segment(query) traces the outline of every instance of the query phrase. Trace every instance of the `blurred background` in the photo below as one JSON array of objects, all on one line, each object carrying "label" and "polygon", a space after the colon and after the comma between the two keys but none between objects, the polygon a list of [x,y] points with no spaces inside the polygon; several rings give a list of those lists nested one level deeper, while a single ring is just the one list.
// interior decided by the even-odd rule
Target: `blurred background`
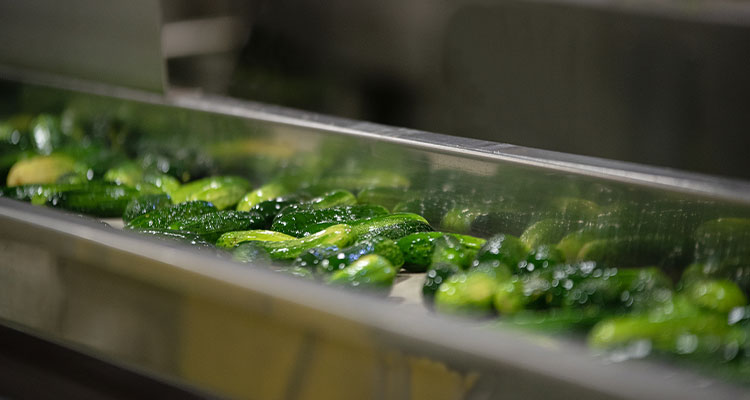
[{"label": "blurred background", "polygon": [[[129,2],[72,0],[63,4],[50,0],[30,2],[1,1],[0,30],[4,37],[20,37],[14,26],[28,39],[29,24],[37,23],[35,34],[61,23],[73,34],[101,36],[102,48],[59,52],[46,65],[72,54],[89,68],[93,63],[89,54],[102,55],[102,70],[84,77],[92,80],[190,94],[219,94],[367,121],[559,151],[636,162],[733,177],[750,178],[750,73],[750,3],[741,1],[691,0],[517,0],[495,1],[463,0],[357,1],[271,0],[238,1],[136,0]],[[20,63],[7,57],[29,50],[0,42],[0,64]],[[60,49],[65,38],[53,37]],[[50,46],[38,46],[49,54]]]}]

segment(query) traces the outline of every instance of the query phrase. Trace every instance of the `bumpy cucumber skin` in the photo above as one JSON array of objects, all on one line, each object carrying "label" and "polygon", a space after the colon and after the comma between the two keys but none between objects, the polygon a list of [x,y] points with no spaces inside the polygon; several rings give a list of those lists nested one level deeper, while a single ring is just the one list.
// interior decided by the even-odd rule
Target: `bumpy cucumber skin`
[{"label": "bumpy cucumber skin", "polygon": [[335,272],[331,275],[327,281],[329,284],[354,288],[372,289],[379,290],[386,290],[391,288],[399,268],[395,267],[384,257],[374,254],[364,256],[345,268]]},{"label": "bumpy cucumber skin", "polygon": [[305,228],[321,224],[328,224],[345,223],[361,219],[385,215],[389,212],[384,208],[380,206],[364,205],[356,206],[342,206],[323,209],[301,208],[293,211],[285,212],[275,218],[270,229],[297,237],[301,237],[311,233]]},{"label": "bumpy cucumber skin", "polygon": [[200,247],[213,248],[214,246],[199,235],[188,232],[178,231],[166,229],[147,229],[138,231],[139,233],[154,236],[159,238]]},{"label": "bumpy cucumber skin", "polygon": [[169,229],[194,233],[200,236],[206,240],[213,243],[223,234],[228,232],[252,229],[258,228],[263,224],[264,218],[259,214],[252,212],[246,212],[231,210],[222,210],[186,218],[181,218],[170,224]]},{"label": "bumpy cucumber skin", "polygon": [[143,215],[154,210],[166,207],[171,205],[171,198],[166,194],[149,194],[136,197],[129,202],[122,216],[124,222],[128,223],[138,216]]},{"label": "bumpy cucumber skin", "polygon": [[285,184],[278,182],[270,182],[253,191],[245,194],[239,201],[236,208],[239,211],[249,211],[253,207],[261,202],[289,194],[289,190]]},{"label": "bumpy cucumber skin", "polygon": [[250,189],[251,185],[246,179],[232,176],[220,176],[201,179],[185,184],[173,192],[172,196],[174,203],[199,200],[208,201],[214,204],[220,210],[235,206],[246,192]]},{"label": "bumpy cucumber skin", "polygon": [[233,231],[224,233],[216,240],[216,247],[228,249],[234,248],[245,242],[256,241],[283,241],[297,239],[294,237],[278,232],[267,230],[246,230],[242,231]]},{"label": "bumpy cucumber skin", "polygon": [[397,243],[399,247],[404,255],[405,262],[404,267],[407,271],[414,272],[422,272],[426,271],[432,260],[432,255],[435,248],[435,240],[441,236],[448,235],[457,239],[461,245],[468,249],[477,250],[487,241],[484,239],[471,236],[451,233],[435,232],[420,232],[405,236],[399,239]]},{"label": "bumpy cucumber skin", "polygon": [[348,225],[340,224],[328,228],[315,234],[302,238],[284,241],[262,241],[258,242],[263,248],[267,250],[272,259],[283,260],[289,260],[294,259],[305,251],[317,246],[330,246],[345,247],[353,241],[352,230]]},{"label": "bumpy cucumber skin", "polygon": [[395,240],[416,232],[427,232],[434,231],[424,218],[416,214],[410,213],[396,213],[392,214],[354,221],[348,224],[352,227],[352,232],[356,241],[364,240],[380,236]]},{"label": "bumpy cucumber skin", "polygon": [[288,207],[299,204],[300,200],[298,198],[290,197],[280,197],[269,200],[266,200],[259,203],[250,208],[250,211],[256,212],[264,217],[264,224],[263,228],[266,229],[270,228],[273,221],[282,211]]},{"label": "bumpy cucumber skin", "polygon": [[476,250],[469,249],[463,246],[455,237],[449,235],[445,235],[434,240],[434,250],[431,259],[431,265],[446,263],[454,264],[461,269],[464,270],[468,269],[471,265],[477,252]]},{"label": "bumpy cucumber skin", "polygon": [[460,272],[461,271],[455,264],[438,264],[430,267],[427,271],[422,290],[423,299],[428,303],[432,302],[440,286],[451,276]]},{"label": "bumpy cucumber skin", "polygon": [[351,246],[341,249],[336,247],[318,248],[311,249],[301,255],[295,260],[294,265],[311,269],[333,272],[344,268],[365,255],[372,254],[376,254],[384,257],[389,260],[394,267],[399,268],[403,265],[404,259],[400,249],[392,240],[380,237],[358,242]]},{"label": "bumpy cucumber skin", "polygon": [[154,229],[168,229],[171,224],[178,220],[218,211],[214,205],[206,201],[188,201],[152,211],[141,216],[137,217],[124,226],[127,229],[141,230]]},{"label": "bumpy cucumber skin", "polygon": [[474,265],[487,261],[496,261],[511,267],[514,271],[518,271],[519,263],[525,260],[529,251],[528,247],[516,237],[505,234],[499,234],[489,238],[483,247],[478,251]]},{"label": "bumpy cucumber skin", "polygon": [[493,296],[496,291],[498,284],[496,280],[482,271],[473,271],[466,273],[461,273],[453,275],[446,280],[439,288],[435,296],[435,309],[440,312],[455,314],[484,315],[493,313]]},{"label": "bumpy cucumber skin", "polygon": [[93,216],[106,218],[122,216],[129,202],[139,194],[134,188],[123,186],[105,186],[96,188],[66,191],[52,196],[47,200],[46,204],[52,207],[58,208]]}]

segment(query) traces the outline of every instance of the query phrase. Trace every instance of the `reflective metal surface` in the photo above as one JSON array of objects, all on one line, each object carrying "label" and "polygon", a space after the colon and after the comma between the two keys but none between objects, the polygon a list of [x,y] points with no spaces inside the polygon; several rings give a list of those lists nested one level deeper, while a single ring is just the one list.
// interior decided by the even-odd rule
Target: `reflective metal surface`
[{"label": "reflective metal surface", "polygon": [[21,1],[4,0],[0,3],[0,64],[13,67],[75,78],[85,79],[156,92],[164,92],[166,73],[161,46],[161,6],[158,0],[137,0],[125,2],[86,0],[75,0],[63,2],[45,0]]},{"label": "reflective metal surface", "polygon": [[[276,274],[260,266],[241,265],[206,252],[164,244],[60,212],[0,199],[1,274],[0,316],[38,332],[123,362],[227,396],[254,398],[487,398],[504,397],[545,398],[550,396],[588,398],[747,398],[745,388],[655,360],[614,363],[593,355],[579,341],[538,337],[480,323],[436,316],[419,307],[398,305],[399,300],[372,298]],[[599,216],[615,211],[624,229],[636,228],[661,234],[664,241],[685,239],[697,223],[719,216],[747,216],[750,209],[750,186],[747,182],[717,179],[706,176],[363,123],[257,104],[216,98],[160,97],[99,86],[47,81],[64,89],[53,89],[23,84],[5,92],[16,96],[15,111],[35,112],[65,109],[77,110],[81,118],[96,116],[126,121],[159,148],[195,150],[202,172],[242,173],[259,185],[283,172],[303,171],[319,184],[347,182],[342,178],[361,176],[363,171],[380,171],[367,179],[400,183],[409,188],[404,197],[415,194],[438,201],[442,211],[469,209],[484,218],[485,224],[448,225],[442,214],[426,215],[436,227],[450,227],[482,235],[513,228],[513,221],[492,219],[508,210],[527,216],[563,216],[578,213],[565,199],[576,198],[597,204]]]}]

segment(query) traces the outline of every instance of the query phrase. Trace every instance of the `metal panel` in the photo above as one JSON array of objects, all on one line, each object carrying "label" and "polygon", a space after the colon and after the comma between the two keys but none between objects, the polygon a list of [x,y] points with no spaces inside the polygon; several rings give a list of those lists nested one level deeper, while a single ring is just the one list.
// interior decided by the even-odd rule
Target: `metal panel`
[{"label": "metal panel", "polygon": [[84,0],[58,1],[50,0],[18,1],[4,0],[0,2],[0,58],[0,64],[25,69],[158,92],[163,92],[165,88],[165,63],[161,51],[161,5],[159,0],[108,1]]},{"label": "metal panel", "polygon": [[[4,279],[0,297],[0,315],[46,335],[126,363],[224,395],[253,398],[311,398],[322,395],[332,398],[545,398],[550,396],[588,398],[747,398],[746,389],[656,361],[631,360],[617,364],[591,354],[581,342],[524,335],[488,324],[437,316],[394,299],[373,298],[283,276],[258,266],[240,265],[208,253],[160,243],[52,210],[0,199],[0,242],[5,247],[0,270],[22,279]],[[26,86],[20,88],[23,108],[32,112],[50,101],[96,114],[107,113],[129,118],[154,139],[207,149],[218,143],[229,143],[245,172],[262,182],[275,172],[264,168],[276,157],[288,162],[308,156],[318,158],[332,149],[343,149],[362,164],[341,163],[343,169],[374,165],[410,176],[415,188],[436,187],[447,197],[470,192],[466,206],[482,206],[471,199],[515,199],[542,208],[551,196],[583,194],[631,202],[644,213],[637,222],[647,224],[654,214],[690,202],[694,215],[745,215],[750,208],[750,183],[447,136],[326,117],[265,105],[215,98],[160,97],[99,86],[75,87],[97,95]],[[238,168],[227,154],[215,168]],[[660,229],[672,230],[674,221],[666,216]],[[24,262],[21,269],[13,259],[14,253]]]}]

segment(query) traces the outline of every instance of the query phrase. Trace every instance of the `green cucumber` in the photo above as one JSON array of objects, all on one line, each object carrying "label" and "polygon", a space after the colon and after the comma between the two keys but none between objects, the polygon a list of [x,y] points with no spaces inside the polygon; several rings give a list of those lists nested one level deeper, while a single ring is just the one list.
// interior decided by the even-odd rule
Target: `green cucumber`
[{"label": "green cucumber", "polygon": [[211,177],[202,179],[185,184],[173,192],[172,196],[174,203],[181,203],[187,201],[201,200],[211,202],[220,210],[235,206],[250,188],[250,183],[244,178],[232,176],[220,176],[218,177]]},{"label": "green cucumber", "polygon": [[132,161],[130,162],[122,163],[106,171],[103,177],[103,180],[115,183],[134,187],[143,180],[143,170],[141,166]]},{"label": "green cucumber", "polygon": [[358,220],[349,223],[352,229],[352,233],[356,241],[364,240],[380,236],[395,240],[416,232],[428,232],[433,230],[432,228],[422,216],[411,213],[396,213],[393,214]]},{"label": "green cucumber", "polygon": [[171,224],[179,220],[217,211],[217,208],[212,204],[206,201],[189,201],[158,209],[135,218],[125,225],[126,229],[142,230],[153,229],[168,229]]},{"label": "green cucumber", "polygon": [[465,248],[477,250],[487,241],[485,239],[473,237],[473,236],[439,232],[418,232],[400,238],[397,243],[404,256],[405,261],[404,268],[411,272],[424,272],[430,264],[432,260],[432,255],[435,247],[434,240],[445,235],[449,235],[457,239]]},{"label": "green cucumber", "polygon": [[46,204],[53,207],[98,217],[122,217],[127,205],[139,194],[137,190],[133,188],[125,186],[94,186],[82,189],[66,191],[53,195],[47,200]]},{"label": "green cucumber", "polygon": [[231,210],[220,210],[218,211],[185,218],[180,218],[170,224],[168,229],[192,233],[196,234],[210,242],[215,242],[223,234],[228,232],[254,229],[260,227],[263,222],[263,217],[259,214],[252,212],[246,212]]},{"label": "green cucumber", "polygon": [[245,194],[239,201],[236,208],[239,211],[248,211],[253,207],[261,202],[283,196],[288,195],[290,191],[287,185],[279,181],[275,181],[266,184],[257,189]]},{"label": "green cucumber", "polygon": [[232,249],[245,242],[254,241],[284,241],[297,239],[294,237],[278,232],[266,230],[246,230],[244,231],[237,231],[227,232],[221,235],[216,242],[216,246],[220,248]]},{"label": "green cucumber", "polygon": [[341,206],[352,206],[357,204],[357,199],[352,193],[346,190],[339,189],[325,193],[304,203],[304,204],[308,205],[313,209],[322,209]]},{"label": "green cucumber", "polygon": [[400,249],[392,240],[381,237],[371,239],[359,242],[351,246],[340,249],[336,247],[319,248],[311,249],[301,255],[295,260],[294,265],[311,269],[316,271],[321,270],[329,272],[333,272],[344,268],[365,255],[372,254],[377,254],[386,258],[394,267],[399,268],[404,264],[404,259]]},{"label": "green cucumber", "polygon": [[273,199],[263,201],[250,208],[250,211],[256,212],[264,217],[264,228],[270,228],[273,221],[283,210],[290,206],[301,203],[298,197],[278,197]]},{"label": "green cucumber", "polygon": [[355,288],[366,289],[387,290],[391,288],[398,272],[399,268],[392,265],[386,258],[376,254],[369,254],[360,258],[348,266],[333,273],[326,282],[330,284]]},{"label": "green cucumber", "polygon": [[128,223],[137,217],[145,214],[154,210],[166,207],[172,204],[171,199],[167,194],[161,193],[163,194],[153,194],[141,195],[131,200],[128,204],[122,216],[124,222]]},{"label": "green cucumber", "polygon": [[214,246],[199,235],[188,232],[186,232],[164,229],[147,229],[138,231],[138,233],[153,236],[158,238],[201,247],[213,248]]},{"label": "green cucumber", "polygon": [[55,183],[62,176],[68,173],[79,171],[85,171],[86,167],[72,158],[61,154],[54,154],[50,155],[41,155],[30,158],[17,161],[9,170],[6,180],[8,186],[15,186],[29,184],[36,184]]},{"label": "green cucumber", "polygon": [[525,260],[529,252],[529,248],[519,238],[506,234],[499,234],[489,238],[485,244],[478,250],[474,264],[475,266],[485,262],[498,262],[506,265],[511,268],[514,272],[519,270],[519,263]]},{"label": "green cucumber", "polygon": [[740,307],[747,304],[747,299],[740,289],[735,283],[728,280],[703,280],[690,284],[684,291],[686,297],[692,302],[706,309],[723,313],[727,313],[736,307]]},{"label": "green cucumber", "polygon": [[328,245],[330,246],[344,247],[353,241],[352,229],[348,225],[340,224],[326,228],[326,229],[306,237],[291,240],[279,241],[258,241],[257,243],[267,251],[272,259],[281,260],[293,260],[305,251],[315,247]]},{"label": "green cucumber", "polygon": [[494,276],[488,274],[481,270],[465,272],[452,275],[441,285],[435,295],[434,304],[436,310],[443,313],[477,315],[485,315],[493,313],[493,296],[497,289],[498,283]]},{"label": "green cucumber", "polygon": [[550,267],[563,263],[565,260],[563,253],[557,247],[548,245],[538,245],[530,251],[525,261],[523,261],[518,264],[519,270],[529,272]]},{"label": "green cucumber", "polygon": [[344,206],[321,209],[303,208],[291,211],[286,211],[275,218],[270,229],[297,237],[301,237],[321,230],[309,230],[308,227],[315,226],[319,224],[329,224],[346,223],[361,219],[385,215],[389,212],[384,208],[380,206],[366,205],[359,205],[355,206]]},{"label": "green cucumber", "polygon": [[477,250],[468,249],[462,245],[455,237],[449,235],[445,235],[434,240],[434,248],[431,259],[431,265],[434,265],[446,263],[455,265],[463,270],[467,270],[471,265],[477,253]]},{"label": "green cucumber", "polygon": [[636,237],[622,237],[594,240],[587,243],[581,248],[576,257],[575,261],[594,261],[603,266],[618,267],[636,267],[650,265],[664,265],[678,263],[685,259],[685,246],[681,243],[675,242],[666,238],[651,236],[640,236]]},{"label": "green cucumber", "polygon": [[432,266],[427,270],[424,283],[423,284],[422,292],[424,300],[429,303],[432,302],[440,286],[451,276],[462,271],[456,265],[444,263]]},{"label": "green cucumber", "polygon": [[152,185],[157,188],[162,192],[170,195],[179,189],[181,185],[179,181],[175,177],[163,173],[153,172],[144,173],[141,184],[148,184]]}]

